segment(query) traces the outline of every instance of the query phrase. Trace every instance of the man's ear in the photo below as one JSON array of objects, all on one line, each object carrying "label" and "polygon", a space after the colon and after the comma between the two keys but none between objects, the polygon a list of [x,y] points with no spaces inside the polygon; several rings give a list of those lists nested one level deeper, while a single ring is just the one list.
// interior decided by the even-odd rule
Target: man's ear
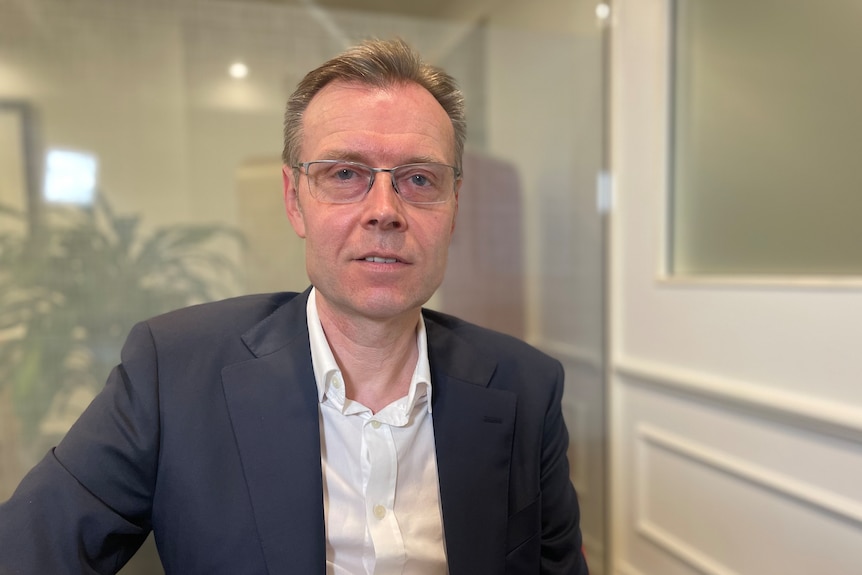
[{"label": "man's ear", "polygon": [[299,192],[297,184],[299,178],[293,179],[294,171],[287,166],[282,166],[283,190],[283,194],[285,207],[288,218],[296,234],[301,238],[305,238],[305,226],[304,217],[298,196]]}]

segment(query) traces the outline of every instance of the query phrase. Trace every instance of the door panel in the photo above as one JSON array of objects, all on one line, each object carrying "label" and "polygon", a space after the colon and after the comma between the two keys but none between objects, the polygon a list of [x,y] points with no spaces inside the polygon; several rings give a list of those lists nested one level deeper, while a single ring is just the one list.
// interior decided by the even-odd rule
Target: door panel
[{"label": "door panel", "polygon": [[862,338],[862,282],[823,279],[762,281],[752,278],[678,280],[666,276],[670,81],[669,52],[671,2],[664,0],[620,0],[615,3],[612,70],[612,158],[616,196],[612,238],[612,332],[613,572],[628,575],[810,573],[857,573],[862,533],[862,357],[856,349]]}]

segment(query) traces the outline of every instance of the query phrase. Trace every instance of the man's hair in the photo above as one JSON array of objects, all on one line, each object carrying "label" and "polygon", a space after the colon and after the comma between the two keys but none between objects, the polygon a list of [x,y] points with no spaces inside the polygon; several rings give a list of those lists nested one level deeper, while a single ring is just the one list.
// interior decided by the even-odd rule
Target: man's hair
[{"label": "man's hair", "polygon": [[282,158],[285,165],[295,167],[300,161],[299,157],[302,137],[302,121],[303,115],[313,97],[328,84],[335,81],[360,84],[373,87],[387,88],[401,84],[415,83],[429,91],[450,117],[454,130],[454,146],[456,167],[461,168],[466,130],[466,125],[463,94],[452,77],[440,68],[423,62],[419,54],[401,39],[389,40],[368,40],[340,54],[307,74],[287,101],[284,122],[284,148]]}]

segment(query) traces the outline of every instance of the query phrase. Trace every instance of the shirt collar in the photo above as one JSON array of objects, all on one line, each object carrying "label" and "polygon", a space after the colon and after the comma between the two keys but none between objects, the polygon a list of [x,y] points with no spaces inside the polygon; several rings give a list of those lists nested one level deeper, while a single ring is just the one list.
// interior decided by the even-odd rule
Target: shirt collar
[{"label": "shirt collar", "polygon": [[[329,385],[335,375],[340,375],[340,371],[322,328],[316,304],[316,288],[312,288],[307,301],[307,321],[313,368],[318,394],[318,401],[323,403]],[[427,335],[424,320],[420,313],[420,320],[417,325],[416,340],[418,351],[418,358],[407,394],[406,413],[410,412],[418,399],[422,396],[423,386],[427,397],[427,411],[431,412],[431,397],[432,392],[430,368],[427,345]]]}]

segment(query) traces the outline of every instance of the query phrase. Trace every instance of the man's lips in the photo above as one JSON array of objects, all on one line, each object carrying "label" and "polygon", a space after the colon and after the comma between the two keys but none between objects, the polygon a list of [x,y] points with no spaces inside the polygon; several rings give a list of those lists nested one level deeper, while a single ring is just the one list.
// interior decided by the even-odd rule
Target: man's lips
[{"label": "man's lips", "polygon": [[358,256],[356,261],[361,261],[380,264],[396,264],[394,263],[404,264],[408,262],[394,254],[385,252],[383,253],[378,252],[376,253],[369,253]]}]

